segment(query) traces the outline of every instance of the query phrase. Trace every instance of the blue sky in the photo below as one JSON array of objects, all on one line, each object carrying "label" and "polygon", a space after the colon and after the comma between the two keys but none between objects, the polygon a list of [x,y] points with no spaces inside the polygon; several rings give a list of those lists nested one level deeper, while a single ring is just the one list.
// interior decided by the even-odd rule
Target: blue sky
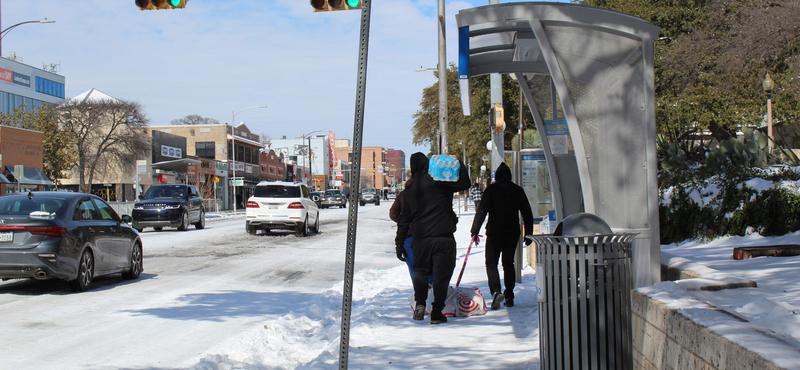
[{"label": "blue sky", "polygon": [[[2,55],[7,56],[13,52],[25,63],[39,68],[55,63],[66,80],[66,96],[71,97],[93,88],[117,98],[141,103],[153,125],[169,124],[171,120],[193,113],[230,123],[232,112],[265,103],[269,108],[248,110],[235,116],[237,123],[244,121],[254,133],[291,138],[316,130],[333,130],[338,138],[352,139],[360,11],[314,13],[307,0],[276,1],[266,0],[190,0],[183,10],[139,11],[132,0],[90,1],[39,0],[35,2],[0,0],[2,29],[19,22],[49,18],[57,23],[22,25],[7,33],[2,41]],[[436,0],[379,0],[372,3],[364,136],[363,145],[402,149],[409,155],[417,151],[427,152],[428,147],[415,147],[412,143],[413,114],[419,107],[422,89],[437,82],[433,72],[414,72],[417,67],[437,67]],[[447,61],[454,62],[457,57],[457,35],[454,15],[461,9],[485,5],[489,1],[446,1]]]}]

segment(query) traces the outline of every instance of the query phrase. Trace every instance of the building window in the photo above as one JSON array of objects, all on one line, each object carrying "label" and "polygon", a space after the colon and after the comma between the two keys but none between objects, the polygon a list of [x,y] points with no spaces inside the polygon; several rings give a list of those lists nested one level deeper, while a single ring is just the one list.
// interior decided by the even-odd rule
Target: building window
[{"label": "building window", "polygon": [[196,142],[195,155],[200,158],[211,159],[215,159],[215,142]]},{"label": "building window", "polygon": [[45,94],[61,98],[64,98],[64,85],[60,83],[36,76],[35,87],[36,92]]}]

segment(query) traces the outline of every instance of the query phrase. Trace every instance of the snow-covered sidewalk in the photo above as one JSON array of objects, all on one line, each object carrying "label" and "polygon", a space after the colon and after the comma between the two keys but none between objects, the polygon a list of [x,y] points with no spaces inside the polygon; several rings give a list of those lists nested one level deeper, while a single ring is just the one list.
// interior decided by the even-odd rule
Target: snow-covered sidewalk
[{"label": "snow-covered sidewalk", "polygon": [[[399,261],[383,269],[359,269],[359,257],[357,252],[350,334],[349,369],[538,369],[538,321],[536,304],[534,271],[528,265],[523,269],[522,283],[517,285],[515,307],[489,311],[486,315],[463,318],[450,318],[446,324],[430,325],[428,316],[424,321],[414,321],[408,299],[413,290],[406,265]],[[234,341],[220,344],[194,368],[201,369],[308,369],[335,368],[338,364],[342,282],[337,282],[328,290],[320,293],[312,301],[296,302],[296,309],[276,320],[269,320]],[[462,280],[461,286],[477,286],[485,296],[489,296],[484,264],[484,246],[482,242],[478,247],[473,247]],[[469,231],[474,213],[471,207],[469,212],[461,211],[456,235],[459,258],[451,285],[454,285],[468,247]],[[386,252],[394,254],[392,227],[386,228],[359,228],[358,233],[368,233],[371,242],[386,243]]]}]

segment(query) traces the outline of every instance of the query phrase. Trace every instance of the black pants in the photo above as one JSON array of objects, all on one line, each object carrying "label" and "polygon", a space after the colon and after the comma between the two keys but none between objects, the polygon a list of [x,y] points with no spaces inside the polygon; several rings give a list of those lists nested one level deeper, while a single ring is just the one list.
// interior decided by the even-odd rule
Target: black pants
[{"label": "black pants", "polygon": [[415,293],[415,298],[417,305],[425,305],[428,294],[428,282],[431,275],[434,277],[432,282],[434,298],[431,311],[441,313],[444,307],[449,283],[456,265],[456,243],[453,237],[436,237],[423,239],[414,238],[412,246],[414,258],[414,273],[413,282]]},{"label": "black pants", "polygon": [[486,244],[485,255],[485,260],[488,283],[492,296],[497,292],[501,291],[501,286],[498,268],[498,263],[502,256],[502,263],[504,275],[505,291],[503,291],[504,298],[514,298],[513,292],[516,281],[516,272],[514,266],[514,259],[515,253],[519,239],[519,235],[501,233],[488,235]]}]

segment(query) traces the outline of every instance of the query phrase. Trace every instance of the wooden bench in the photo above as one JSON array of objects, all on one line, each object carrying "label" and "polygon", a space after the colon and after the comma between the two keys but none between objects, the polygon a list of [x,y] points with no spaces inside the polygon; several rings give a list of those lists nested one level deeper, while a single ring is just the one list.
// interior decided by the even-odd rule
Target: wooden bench
[{"label": "wooden bench", "polygon": [[746,259],[763,256],[774,257],[783,257],[796,256],[800,255],[800,245],[794,244],[787,245],[759,246],[739,247],[733,248],[733,259],[738,260]]}]

